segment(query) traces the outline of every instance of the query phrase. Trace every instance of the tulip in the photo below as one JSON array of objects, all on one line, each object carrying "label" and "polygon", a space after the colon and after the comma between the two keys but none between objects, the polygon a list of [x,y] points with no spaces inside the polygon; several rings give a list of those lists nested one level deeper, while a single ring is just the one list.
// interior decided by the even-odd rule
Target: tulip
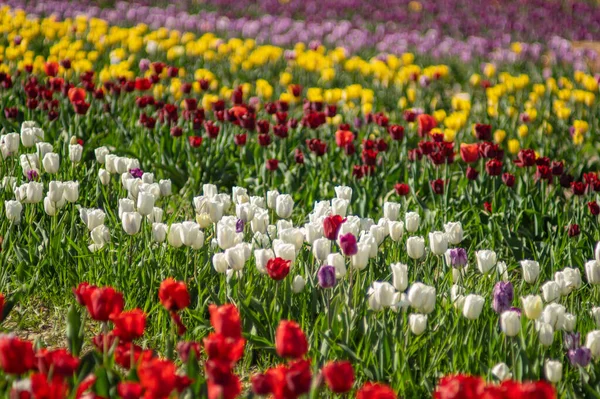
[{"label": "tulip", "polygon": [[544,368],[544,373],[547,380],[552,383],[558,383],[562,379],[563,367],[562,362],[555,360],[546,360]]},{"label": "tulip", "polygon": [[547,347],[552,345],[554,338],[554,328],[550,324],[543,322],[536,322],[536,328],[538,331],[538,335],[541,345]]},{"label": "tulip", "polygon": [[463,310],[463,316],[468,319],[473,320],[478,319],[482,311],[485,300],[482,296],[477,295],[473,294],[469,294],[471,295],[466,296],[464,301]]},{"label": "tulip", "polygon": [[541,288],[542,290],[542,294],[545,302],[550,302],[554,301],[560,297],[561,292],[559,284],[555,281],[549,281],[545,283],[544,283]]},{"label": "tulip", "polygon": [[48,153],[52,152],[53,148],[52,144],[44,142],[38,142],[40,143],[36,143],[36,151],[38,159],[39,159],[43,160],[44,156]]},{"label": "tulip", "polygon": [[95,149],[94,152],[96,160],[99,164],[105,164],[106,158],[106,156],[110,154],[110,150],[105,146],[102,146]]},{"label": "tulip", "polygon": [[229,267],[235,271],[239,271],[243,269],[246,261],[246,243],[241,243],[225,250],[225,254]]},{"label": "tulip", "polygon": [[165,241],[167,233],[168,228],[166,224],[160,223],[155,221],[152,225],[152,240],[158,243],[161,243]]},{"label": "tulip", "polygon": [[600,262],[597,260],[591,260],[587,262],[586,261],[585,267],[586,275],[588,282],[588,283],[593,285],[600,284]]},{"label": "tulip", "polygon": [[19,148],[19,143],[20,137],[18,133],[10,133],[5,135],[0,136],[0,147],[2,147],[3,151],[2,153],[5,154],[6,152],[6,156],[13,156],[18,154]]},{"label": "tulip", "polygon": [[494,376],[500,381],[508,380],[512,378],[512,373],[511,373],[509,368],[508,367],[505,363],[502,362],[497,364],[493,367],[491,371]]},{"label": "tulip", "polygon": [[264,209],[257,208],[254,216],[251,221],[251,229],[253,233],[259,232],[264,234],[267,230],[267,227],[269,223],[269,218],[268,211]]},{"label": "tulip", "polygon": [[496,265],[497,261],[496,252],[489,250],[481,250],[476,252],[477,265],[479,269],[482,274],[486,274]]},{"label": "tulip", "polygon": [[455,284],[453,284],[451,288],[451,300],[453,304],[456,309],[461,309],[461,311],[464,307],[465,298],[464,293],[464,288],[459,286]]},{"label": "tulip", "polygon": [[441,255],[445,254],[445,253],[448,248],[448,240],[445,233],[437,231],[438,232],[430,232],[429,234],[430,248],[432,253],[436,255]]},{"label": "tulip", "polygon": [[420,221],[420,217],[418,213],[414,212],[408,212],[405,216],[405,228],[409,233],[413,233],[417,231],[419,227]]},{"label": "tulip", "polygon": [[376,225],[372,225],[369,230],[370,235],[375,238],[376,246],[380,245],[387,236],[389,233],[389,229],[386,223],[387,223],[387,219],[382,219],[380,220],[381,224]]},{"label": "tulip", "polygon": [[49,184],[48,188],[47,197],[51,202],[58,202],[62,200],[64,195],[64,186],[62,182],[58,181],[51,181]]},{"label": "tulip", "polygon": [[343,199],[349,201],[351,201],[352,197],[352,189],[351,187],[343,186],[336,186],[334,188],[336,195],[337,198]]},{"label": "tulip", "polygon": [[358,253],[358,248],[355,235],[351,233],[345,234],[339,234],[339,242],[342,253],[346,256],[352,256]]},{"label": "tulip", "polygon": [[147,218],[150,223],[161,223],[162,221],[164,212],[162,208],[156,207],[154,207],[152,211],[148,216],[147,214]]},{"label": "tulip", "polygon": [[525,297],[520,297],[523,304],[523,310],[527,318],[531,320],[537,320],[541,315],[543,310],[543,306],[542,299],[539,295],[529,295]]},{"label": "tulip", "polygon": [[408,293],[408,299],[411,305],[416,311],[420,313],[427,314],[431,313],[435,309],[436,295],[436,291],[435,287],[431,287],[419,282],[417,282],[410,287]]},{"label": "tulip", "polygon": [[75,164],[80,162],[82,157],[83,149],[83,147],[79,144],[75,144],[73,145],[69,145],[69,158],[71,162]]},{"label": "tulip", "polygon": [[331,288],[335,286],[336,280],[336,271],[334,266],[324,265],[319,268],[319,270],[317,274],[319,286],[322,288]]},{"label": "tulip", "polygon": [[510,309],[514,294],[513,285],[509,282],[500,281],[494,286],[492,307],[496,313],[501,314],[506,310]]},{"label": "tulip", "polygon": [[416,237],[409,237],[406,244],[407,246],[407,253],[410,258],[414,259],[418,259],[423,257],[425,249],[425,243],[423,238],[415,236]]},{"label": "tulip", "polygon": [[463,230],[461,222],[449,222],[444,225],[444,229],[449,243],[453,245],[457,245],[461,243],[463,239]]},{"label": "tulip", "polygon": [[565,313],[563,321],[562,329],[567,332],[572,332],[575,330],[577,318],[575,315],[569,313]]},{"label": "tulip", "polygon": [[254,251],[254,255],[256,263],[257,268],[260,273],[265,274],[267,273],[266,266],[269,260],[275,257],[275,255],[272,249],[258,249]]},{"label": "tulip", "polygon": [[335,198],[331,200],[331,206],[333,215],[338,215],[344,217],[345,217],[347,213],[347,209],[349,205],[349,201],[344,199],[336,198]]},{"label": "tulip", "polygon": [[219,247],[224,250],[234,246],[237,242],[238,238],[235,227],[227,224],[220,221],[217,225],[216,233],[217,235],[217,242]]},{"label": "tulip", "polygon": [[276,212],[277,216],[283,219],[286,219],[290,217],[292,213],[294,205],[294,202],[291,196],[287,194],[282,194],[277,196],[276,203]]},{"label": "tulip", "polygon": [[323,226],[321,222],[316,221],[314,222],[310,222],[305,224],[303,230],[304,232],[305,242],[311,245],[318,239],[323,237]]},{"label": "tulip", "polygon": [[267,191],[267,207],[270,209],[276,209],[277,197],[279,196],[279,192],[276,190],[269,190],[271,191]]},{"label": "tulip", "polygon": [[150,215],[153,211],[154,206],[155,202],[155,197],[151,194],[143,192],[139,192],[137,200],[137,210],[141,215],[146,216]]},{"label": "tulip", "polygon": [[377,281],[373,283],[368,292],[369,297],[368,302],[369,307],[373,310],[378,311],[384,308],[390,307],[394,303],[394,299],[395,289],[390,283],[386,282],[379,282]]},{"label": "tulip", "polygon": [[55,216],[57,212],[57,210],[54,204],[56,204],[47,196],[43,199],[44,210],[48,216]]},{"label": "tulip", "polygon": [[160,180],[158,184],[159,184],[160,192],[162,197],[166,197],[171,195],[172,191],[172,187],[171,180],[167,179],[165,180]]},{"label": "tulip", "polygon": [[237,204],[236,207],[236,214],[237,218],[244,221],[244,223],[250,222],[254,217],[255,212],[255,208],[252,204],[248,203],[244,203],[242,204]]},{"label": "tulip", "polygon": [[200,230],[200,226],[196,223],[191,221],[186,221],[181,224],[180,232],[181,240],[185,246],[191,247],[193,249],[200,249],[204,244],[204,233]]},{"label": "tulip", "polygon": [[292,244],[286,243],[280,240],[273,240],[273,246],[274,252],[276,257],[282,258],[282,259],[291,261],[292,263],[295,261],[297,254],[295,246]]},{"label": "tulip", "polygon": [[345,276],[347,271],[346,268],[345,260],[342,254],[338,253],[331,253],[326,257],[325,264],[334,266],[336,273],[336,278],[339,279]]},{"label": "tulip", "polygon": [[122,226],[125,232],[129,235],[134,235],[138,233],[140,229],[141,225],[142,215],[136,212],[124,212],[122,215]]},{"label": "tulip", "polygon": [[520,263],[523,270],[523,277],[526,282],[530,284],[534,284],[538,277],[540,272],[540,267],[538,261],[528,260],[522,260]]},{"label": "tulip", "polygon": [[600,262],[600,241],[596,244],[594,253],[595,257],[595,260],[598,262]]},{"label": "tulip", "polygon": [[595,322],[596,326],[600,328],[600,307],[595,307],[593,308],[592,308],[591,312]]},{"label": "tulip", "polygon": [[306,282],[304,278],[300,275],[296,275],[293,280],[292,282],[292,286],[291,288],[293,293],[297,294],[301,292],[304,288],[306,284]]},{"label": "tulip", "polygon": [[404,231],[404,223],[401,221],[390,221],[388,224],[389,235],[391,239],[395,242],[399,242],[402,239]]},{"label": "tulip", "polygon": [[227,255],[224,253],[215,253],[212,258],[212,263],[213,267],[217,273],[224,273],[228,270],[229,264],[228,266]]},{"label": "tulip", "polygon": [[98,178],[101,184],[105,186],[109,184],[110,182],[110,175],[105,169],[101,168],[100,168],[98,172]]},{"label": "tulip", "polygon": [[424,333],[426,329],[428,316],[421,314],[410,314],[409,317],[409,323],[410,329],[413,334],[418,336]]},{"label": "tulip", "polygon": [[519,311],[515,311],[509,310],[502,313],[500,317],[500,322],[501,328],[504,334],[509,337],[514,337],[520,332],[521,324],[520,318],[521,318]]},{"label": "tulip", "polygon": [[400,207],[401,207],[399,203],[393,202],[385,202],[384,204],[383,211],[384,217],[390,220],[391,221],[397,221],[399,215]]},{"label": "tulip", "polygon": [[589,332],[586,337],[586,340],[585,347],[589,348],[590,351],[593,358],[596,359],[600,357],[600,330],[596,330]]},{"label": "tulip", "polygon": [[326,238],[319,238],[313,242],[312,247],[312,251],[315,258],[319,261],[323,262],[331,252],[331,241]]},{"label": "tulip", "polygon": [[90,232],[90,236],[94,244],[102,248],[105,244],[110,242],[110,232],[105,225],[99,225]]},{"label": "tulip", "polygon": [[297,252],[302,248],[304,240],[304,235],[301,229],[292,227],[293,228],[289,228],[280,230],[278,235],[281,240],[286,243],[293,244]]},{"label": "tulip", "polygon": [[21,141],[24,147],[28,148],[33,147],[36,143],[44,140],[44,131],[40,128],[36,126],[31,126],[23,127],[22,125],[21,132]]},{"label": "tulip", "polygon": [[66,201],[72,203],[77,201],[79,196],[79,182],[68,181],[63,183],[64,189],[64,197]]},{"label": "tulip", "polygon": [[559,304],[553,303],[549,303],[544,309],[542,313],[542,321],[551,325],[554,330],[559,330],[563,327],[566,310],[564,306]]},{"label": "tulip", "polygon": [[567,295],[576,289],[580,288],[582,283],[581,278],[581,274],[579,269],[566,267],[564,270],[555,273],[554,279],[560,288],[560,293],[563,295]]},{"label": "tulip", "polygon": [[218,194],[218,190],[216,185],[212,184],[203,184],[203,195],[208,198],[213,198]]},{"label": "tulip", "polygon": [[408,266],[405,264],[399,263],[395,263],[391,265],[393,280],[393,285],[395,289],[401,292],[405,291],[408,286]]},{"label": "tulip", "polygon": [[359,243],[357,246],[357,250],[356,254],[351,257],[351,267],[356,270],[364,270],[368,264],[369,258],[369,253],[371,249],[370,245],[366,243]]}]

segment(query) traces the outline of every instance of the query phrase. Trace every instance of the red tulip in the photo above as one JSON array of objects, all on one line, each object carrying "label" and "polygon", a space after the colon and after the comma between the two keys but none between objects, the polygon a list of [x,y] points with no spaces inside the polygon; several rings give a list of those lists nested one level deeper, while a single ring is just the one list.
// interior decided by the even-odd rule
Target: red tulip
[{"label": "red tulip", "polygon": [[486,172],[491,176],[498,176],[502,174],[502,169],[503,165],[502,161],[500,161],[496,159],[491,159],[486,162],[485,169],[486,167]]},{"label": "red tulip", "polygon": [[133,310],[121,312],[120,314],[111,318],[111,321],[116,325],[112,333],[122,341],[128,342],[141,337],[144,333],[146,322],[146,314],[140,309],[133,309]]},{"label": "red tulip", "polygon": [[105,322],[109,320],[112,316],[116,316],[122,312],[124,304],[123,294],[110,287],[103,287],[101,288],[92,289],[85,303],[87,309],[92,319]]},{"label": "red tulip", "polygon": [[489,141],[491,138],[491,125],[475,123],[475,132],[477,139],[484,141]]},{"label": "red tulip", "polygon": [[535,151],[531,149],[523,149],[518,152],[517,159],[513,162],[519,167],[527,167],[535,165],[536,158]]},{"label": "red tulip", "polygon": [[332,392],[337,393],[345,393],[351,390],[355,379],[353,367],[349,361],[339,361],[337,362],[330,362],[322,368],[322,373],[325,383]]},{"label": "red tulip", "polygon": [[461,143],[460,148],[460,154],[463,161],[467,163],[472,163],[476,162],[479,158],[479,148],[478,144],[469,144]]},{"label": "red tulip", "polygon": [[344,223],[346,219],[341,217],[340,215],[333,215],[325,218],[323,224],[324,235],[327,239],[332,240],[337,240],[338,234],[341,227],[342,223]]},{"label": "red tulip", "polygon": [[47,375],[52,370],[53,373],[62,377],[72,377],[77,370],[79,365],[79,359],[73,356],[64,349],[58,349],[49,351],[45,349],[41,349],[36,354],[38,371]]},{"label": "red tulip", "polygon": [[226,304],[221,306],[211,305],[209,307],[210,317],[210,321],[216,333],[231,338],[241,338],[242,331],[241,320],[239,312],[235,305],[230,304]]},{"label": "red tulip", "polygon": [[33,349],[32,343],[28,341],[24,341],[14,336],[8,335],[0,335],[0,367],[5,373],[18,375],[23,374],[30,370],[34,370],[36,367],[36,361]]},{"label": "red tulip", "polygon": [[584,195],[587,187],[583,182],[573,182],[571,183],[571,187],[572,189],[574,194],[579,196]]},{"label": "red tulip", "polygon": [[31,392],[35,398],[50,399],[60,399],[68,397],[68,389],[69,387],[67,383],[64,379],[57,375],[53,376],[49,381],[47,375],[39,373],[36,373],[31,376]]},{"label": "red tulip", "polygon": [[176,389],[177,383],[176,367],[173,363],[167,360],[157,359],[151,359],[151,360],[141,363],[138,368],[137,372],[141,386],[146,390],[146,395],[155,398],[166,398]]},{"label": "red tulip", "polygon": [[388,131],[393,140],[397,141],[401,141],[403,139],[404,135],[404,127],[400,125],[392,125],[388,126]]},{"label": "red tulip", "polygon": [[580,229],[579,225],[575,224],[573,224],[569,226],[568,231],[568,236],[571,237],[575,237],[579,235],[580,235]]},{"label": "red tulip", "polygon": [[208,393],[208,399],[234,399],[238,397],[241,392],[241,384],[239,378],[233,374],[229,374],[226,381],[222,381],[222,384],[219,384],[209,379],[207,383]]},{"label": "red tulip", "polygon": [[342,148],[353,142],[354,138],[354,134],[350,131],[346,130],[337,130],[335,134],[335,138],[337,146],[341,148]]},{"label": "red tulip", "polygon": [[356,395],[356,399],[396,399],[397,397],[396,393],[392,389],[386,385],[378,383],[367,382],[357,391]]},{"label": "red tulip", "polygon": [[454,376],[446,376],[441,379],[434,393],[434,399],[452,399],[456,398],[475,399],[480,397],[479,395],[483,390],[485,386],[485,382],[479,377],[460,375],[456,375]]},{"label": "red tulip", "polygon": [[486,212],[491,213],[492,213],[492,207],[491,203],[487,202],[484,202],[484,208]]},{"label": "red tulip", "polygon": [[467,179],[471,180],[475,180],[478,178],[479,174],[479,172],[474,168],[470,166],[468,166],[466,171],[466,175]]},{"label": "red tulip", "polygon": [[432,189],[435,194],[443,194],[444,190],[444,181],[441,179],[438,179],[430,181],[430,185]]},{"label": "red tulip", "polygon": [[143,387],[139,383],[135,382],[130,382],[127,381],[123,382],[119,382],[117,385],[117,392],[119,396],[123,399],[138,399],[142,397]]},{"label": "red tulip", "polygon": [[231,338],[218,333],[211,333],[203,340],[205,352],[209,359],[216,359],[230,363],[235,363],[240,360],[244,352],[245,340],[242,338]]},{"label": "red tulip", "polygon": [[177,345],[176,349],[180,358],[183,363],[187,363],[188,360],[191,353],[194,353],[196,361],[200,358],[201,344],[197,342],[180,341]]},{"label": "red tulip", "polygon": [[302,357],[308,352],[308,342],[304,333],[296,322],[293,321],[281,320],[276,331],[275,344],[277,353],[280,357],[297,359]]},{"label": "red tulip", "polygon": [[278,169],[278,165],[279,161],[276,159],[268,159],[266,162],[266,169],[270,171],[275,171]]},{"label": "red tulip", "polygon": [[170,311],[177,311],[188,307],[190,303],[190,297],[185,282],[176,281],[172,278],[166,278],[161,284],[159,290],[159,297],[160,301],[165,308]]},{"label": "red tulip", "polygon": [[85,89],[72,87],[68,91],[68,97],[71,103],[74,103],[79,101],[83,102],[86,98],[86,94]]},{"label": "red tulip", "polygon": [[502,175],[502,179],[504,183],[507,187],[513,187],[515,183],[515,176],[509,173],[505,173]]},{"label": "red tulip", "polygon": [[197,148],[201,146],[203,139],[202,137],[198,136],[189,136],[188,139],[191,147],[193,148]]},{"label": "red tulip", "polygon": [[236,134],[234,137],[234,143],[238,146],[242,146],[246,145],[247,139],[247,134],[245,133],[241,134]]},{"label": "red tulip", "polygon": [[274,280],[278,281],[282,280],[289,274],[291,261],[289,260],[285,260],[279,257],[269,259],[266,266],[267,272],[269,276]]},{"label": "red tulip", "polygon": [[150,89],[152,85],[152,84],[148,78],[139,78],[139,77],[135,79],[135,89],[139,91],[145,91]]},{"label": "red tulip", "polygon": [[437,126],[437,122],[436,121],[431,115],[425,114],[421,114],[417,116],[418,130],[419,135],[422,137],[426,136],[431,130]]},{"label": "red tulip", "polygon": [[44,70],[47,76],[52,77],[56,76],[58,74],[59,68],[59,64],[55,62],[46,62],[44,65]]},{"label": "red tulip", "polygon": [[410,188],[408,184],[404,183],[396,183],[394,187],[397,195],[401,196],[405,196],[409,194],[410,190]]},{"label": "red tulip", "polygon": [[345,256],[350,256],[355,255],[358,251],[356,237],[351,233],[347,233],[339,237],[340,245],[342,252]]},{"label": "red tulip", "polygon": [[294,157],[296,164],[304,164],[304,155],[300,149],[296,148],[294,153]]},{"label": "red tulip", "polygon": [[590,212],[593,216],[596,216],[600,214],[600,206],[596,201],[592,201],[587,203],[587,205]]}]

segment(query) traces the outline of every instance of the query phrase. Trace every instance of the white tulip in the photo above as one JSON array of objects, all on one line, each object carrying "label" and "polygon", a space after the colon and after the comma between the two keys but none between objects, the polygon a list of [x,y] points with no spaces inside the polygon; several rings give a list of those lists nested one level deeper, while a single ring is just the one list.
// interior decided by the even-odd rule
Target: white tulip
[{"label": "white tulip", "polygon": [[57,210],[55,206],[53,201],[47,196],[46,196],[43,201],[44,209],[45,213],[49,216],[55,216],[57,212]]},{"label": "white tulip", "polygon": [[170,196],[172,193],[172,184],[170,179],[165,179],[163,180],[159,180],[159,185],[161,196],[164,197]]},{"label": "white tulip", "polygon": [[102,147],[99,147],[94,150],[96,161],[100,164],[105,164],[106,158],[106,156],[110,154],[110,153],[109,149],[105,146],[100,146]]},{"label": "white tulip", "polygon": [[600,307],[595,307],[593,308],[592,308],[591,312],[595,322],[596,326],[600,328]]},{"label": "white tulip", "polygon": [[479,270],[482,274],[486,274],[496,265],[497,261],[497,257],[495,252],[490,250],[481,250],[476,252],[477,265]]},{"label": "white tulip", "polygon": [[550,324],[543,322],[536,322],[536,327],[538,334],[539,340],[542,346],[547,347],[551,346],[553,342],[554,338],[554,328]]},{"label": "white tulip", "polygon": [[600,262],[600,240],[596,245],[594,253],[595,257],[595,260],[598,262]]},{"label": "white tulip", "polygon": [[213,267],[217,273],[224,273],[228,270],[229,264],[228,265],[227,255],[224,253],[215,253],[212,258],[212,263]]},{"label": "white tulip", "polygon": [[79,182],[68,181],[63,183],[64,191],[64,197],[67,202],[73,203],[77,201],[79,197]]},{"label": "white tulip", "polygon": [[237,241],[237,235],[235,227],[221,222],[217,223],[217,240],[218,244],[221,249],[225,250],[236,245]]},{"label": "white tulip", "polygon": [[154,222],[152,225],[152,240],[158,243],[161,243],[165,241],[167,235],[167,231],[168,229],[167,225],[159,222]]},{"label": "white tulip", "polygon": [[336,186],[334,188],[336,195],[337,198],[344,199],[350,201],[351,201],[352,197],[352,193],[353,191],[351,187],[345,186]]},{"label": "white tulip", "polygon": [[494,376],[500,381],[508,380],[512,378],[512,373],[511,373],[509,368],[505,363],[501,362],[500,362],[493,367],[491,371]]},{"label": "white tulip", "polygon": [[118,213],[119,219],[123,219],[122,218],[123,213],[128,212],[134,212],[135,210],[135,203],[130,199],[125,198],[123,199],[119,199],[118,204]]},{"label": "white tulip", "polygon": [[394,304],[394,299],[395,289],[390,283],[386,282],[379,282],[377,281],[373,283],[368,292],[369,297],[368,302],[369,307],[373,310],[378,311],[391,306]]},{"label": "white tulip", "polygon": [[448,240],[445,233],[437,231],[435,232],[430,232],[429,234],[430,248],[432,253],[436,255],[444,255],[448,248]]},{"label": "white tulip", "polygon": [[577,320],[577,316],[574,315],[570,313],[565,313],[563,321],[562,329],[567,332],[573,332],[575,329]]},{"label": "white tulip", "polygon": [[143,183],[149,184],[153,184],[154,182],[154,175],[155,174],[146,172],[142,174],[142,178],[141,179]]},{"label": "white tulip", "polygon": [[595,285],[600,284],[600,262],[597,260],[591,260],[587,262],[586,262],[585,266],[586,276],[589,284]]},{"label": "white tulip", "polygon": [[345,259],[343,255],[339,253],[332,253],[327,256],[325,263],[326,264],[334,267],[336,271],[336,279],[340,279],[344,277],[347,273]]},{"label": "white tulip", "polygon": [[545,302],[550,302],[554,301],[560,297],[561,293],[559,284],[555,281],[551,280],[543,284],[541,288],[543,297]]},{"label": "white tulip", "polygon": [[513,337],[518,334],[521,328],[521,317],[519,312],[509,310],[502,313],[500,317],[500,322],[501,328],[505,335],[509,337]]},{"label": "white tulip", "polygon": [[401,206],[399,203],[393,202],[385,202],[383,208],[383,216],[391,221],[397,221],[398,219]]},{"label": "white tulip", "polygon": [[542,313],[542,321],[551,325],[554,330],[559,330],[563,327],[566,310],[564,306],[556,303],[549,303],[544,309]]},{"label": "white tulip", "polygon": [[296,251],[296,247],[292,244],[286,243],[278,239],[273,241],[273,249],[276,256],[282,258],[282,259],[291,261],[292,265],[294,263],[297,255]]},{"label": "white tulip", "polygon": [[323,262],[331,252],[331,241],[325,238],[319,238],[313,242],[312,247],[312,251],[314,256],[318,261]]},{"label": "white tulip", "polygon": [[398,242],[402,239],[404,231],[404,223],[401,221],[391,221],[388,223],[389,235],[390,237],[393,241]]},{"label": "white tulip", "polygon": [[580,288],[582,283],[580,270],[575,268],[566,268],[561,271],[555,273],[554,281],[559,285],[561,294],[563,295],[567,295],[576,289]]},{"label": "white tulip", "polygon": [[529,295],[524,297],[520,297],[523,305],[523,310],[527,318],[531,320],[537,320],[542,315],[543,307],[542,298],[538,295]]},{"label": "white tulip", "polygon": [[101,184],[105,186],[109,184],[110,182],[110,175],[106,169],[100,168],[98,172],[98,177]]},{"label": "white tulip", "polygon": [[409,314],[409,324],[411,332],[415,335],[420,335],[424,333],[426,329],[427,325],[427,320],[428,316],[421,314]]},{"label": "white tulip", "polygon": [[304,278],[300,275],[296,275],[293,280],[292,282],[292,286],[291,288],[293,293],[297,294],[301,292],[304,288],[306,284],[306,282]]},{"label": "white tulip", "polygon": [[69,159],[70,159],[72,163],[79,163],[81,160],[83,151],[83,147],[78,144],[74,144],[76,145],[69,145]]},{"label": "white tulip", "polygon": [[472,320],[478,319],[482,311],[485,300],[481,295],[470,294],[465,297],[464,303],[462,311],[465,318]]},{"label": "white tulip", "polygon": [[336,198],[335,198],[331,200],[331,205],[332,213],[335,215],[339,215],[343,217],[345,217],[346,216],[349,205],[349,201],[344,199]]},{"label": "white tulip", "polygon": [[287,194],[282,194],[277,197],[276,202],[276,212],[277,216],[283,219],[286,219],[290,217],[292,213],[294,205],[294,202],[291,196]]},{"label": "white tulip", "polygon": [[176,248],[181,248],[179,247],[183,246],[183,241],[181,235],[182,227],[181,223],[173,223],[169,228],[167,235],[167,240],[169,244],[170,245]]},{"label": "white tulip", "polygon": [[420,217],[418,213],[414,212],[408,212],[405,216],[405,228],[409,233],[413,233],[417,231],[419,227],[420,221]]},{"label": "white tulip", "polygon": [[360,243],[360,241],[357,245],[358,252],[355,255],[351,256],[350,263],[352,269],[359,270],[364,270],[368,264],[369,258],[369,253],[371,250],[371,245],[366,243]]},{"label": "white tulip", "polygon": [[425,314],[429,314],[434,310],[436,301],[436,288],[434,287],[428,286],[420,282],[417,282],[410,287],[408,293],[408,299],[411,305],[417,312]]},{"label": "white tulip", "polygon": [[48,153],[53,152],[53,148],[52,144],[45,142],[38,142],[40,143],[36,143],[36,151],[38,159],[43,160],[44,156]]},{"label": "white tulip", "polygon": [[142,215],[136,212],[125,212],[122,216],[122,226],[125,232],[129,235],[133,235],[137,234],[140,230],[142,218]]},{"label": "white tulip", "polygon": [[33,147],[36,143],[44,140],[44,132],[41,128],[37,127],[29,127],[23,128],[22,126],[21,131],[21,141],[24,147],[28,148]]},{"label": "white tulip", "polygon": [[51,202],[59,202],[62,198],[63,200],[64,191],[64,187],[63,182],[59,181],[50,181],[49,184],[48,188],[47,197]]},{"label": "white tulip", "polygon": [[180,233],[181,237],[181,240],[185,246],[191,247],[193,249],[199,249],[203,246],[204,242],[204,233],[200,230],[200,226],[196,223],[191,221],[184,221],[181,225]]},{"label": "white tulip", "polygon": [[298,228],[289,228],[283,229],[278,231],[278,237],[283,241],[294,245],[297,252],[301,250],[304,242],[304,234],[302,230]]},{"label": "white tulip", "polygon": [[276,203],[278,195],[279,197],[279,192],[276,190],[270,190],[272,191],[267,191],[267,207],[274,210],[276,207]]},{"label": "white tulip", "polygon": [[143,192],[139,192],[137,200],[137,210],[141,215],[146,216],[150,215],[153,211],[155,202],[155,197],[151,194]]},{"label": "white tulip", "polygon": [[243,269],[246,261],[246,247],[245,243],[241,243],[225,250],[225,253],[229,267],[234,270],[239,271]]},{"label": "white tulip", "polygon": [[447,236],[448,242],[453,245],[457,245],[461,243],[463,239],[463,230],[461,222],[449,222],[444,225],[444,229]]},{"label": "white tulip", "polygon": [[93,229],[90,233],[91,238],[94,244],[101,248],[106,244],[110,242],[110,232],[108,228],[104,225],[99,225]]},{"label": "white tulip", "polygon": [[147,214],[147,218],[150,223],[161,223],[163,219],[163,215],[164,213],[163,209],[158,207],[154,207],[152,211],[148,216]]},{"label": "white tulip", "polygon": [[390,266],[392,271],[393,279],[393,284],[396,290],[401,292],[405,291],[408,286],[408,265],[400,263],[395,263]]},{"label": "white tulip", "polygon": [[313,222],[308,222],[303,226],[304,239],[307,244],[312,245],[314,242],[316,240],[323,237],[323,223]]},{"label": "white tulip", "polygon": [[593,358],[596,359],[600,357],[600,330],[595,330],[590,332],[589,332],[586,337],[586,342],[585,347],[589,348],[591,352]]},{"label": "white tulip", "polygon": [[562,380],[563,367],[562,362],[555,360],[546,360],[544,368],[544,373],[547,380],[552,383],[557,383]]},{"label": "white tulip", "polygon": [[236,204],[236,214],[237,218],[242,220],[246,223],[251,221],[254,217],[256,207],[254,206],[250,203],[244,203],[242,204]]},{"label": "white tulip", "polygon": [[207,197],[208,198],[213,198],[217,196],[218,192],[216,185],[212,184],[203,184],[203,195]]},{"label": "white tulip", "polygon": [[244,202],[249,202],[249,199],[246,188],[235,186],[233,187],[232,188],[232,197],[235,204],[246,203]]},{"label": "white tulip", "polygon": [[526,282],[530,284],[534,284],[538,277],[540,273],[540,266],[538,262],[533,260],[521,260],[520,263],[523,273],[523,277]]},{"label": "white tulip", "polygon": [[464,293],[465,292],[464,288],[456,284],[453,284],[451,288],[451,300],[453,304],[456,309],[463,309],[464,307],[465,298]]},{"label": "white tulip", "polygon": [[3,155],[6,150],[6,156],[13,156],[17,155],[19,151],[20,137],[18,133],[10,133],[5,135],[0,136],[0,145],[3,149]]},{"label": "white tulip", "polygon": [[408,238],[406,243],[407,247],[407,252],[408,256],[412,259],[418,259],[423,257],[425,249],[425,243],[423,237],[414,236]]},{"label": "white tulip", "polygon": [[256,266],[259,272],[263,274],[267,274],[266,266],[269,260],[275,258],[275,255],[272,249],[258,249],[254,251],[255,262],[256,260]]}]

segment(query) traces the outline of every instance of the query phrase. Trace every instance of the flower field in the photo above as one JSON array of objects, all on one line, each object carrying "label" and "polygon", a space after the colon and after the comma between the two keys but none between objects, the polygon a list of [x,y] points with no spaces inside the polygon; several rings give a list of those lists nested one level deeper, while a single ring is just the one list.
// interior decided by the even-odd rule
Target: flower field
[{"label": "flower field", "polygon": [[[446,2],[389,0],[389,13],[367,2],[332,0],[295,2],[260,0],[240,12],[230,1],[162,3],[31,1],[8,0],[0,8],[0,393],[9,398],[334,398],[600,398],[600,185],[598,76],[592,70],[598,54],[575,46],[570,42],[600,40],[600,8],[591,2],[508,1],[483,7],[464,0]],[[469,10],[481,18],[475,24]]]}]

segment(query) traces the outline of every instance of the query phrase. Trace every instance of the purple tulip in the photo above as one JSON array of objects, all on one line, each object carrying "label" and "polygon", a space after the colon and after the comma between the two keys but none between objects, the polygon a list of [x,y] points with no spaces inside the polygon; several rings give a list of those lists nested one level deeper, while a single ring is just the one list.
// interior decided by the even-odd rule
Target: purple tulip
[{"label": "purple tulip", "polygon": [[578,348],[569,350],[567,354],[571,365],[584,367],[588,366],[591,360],[591,350],[586,347],[580,347]]},{"label": "purple tulip", "polygon": [[342,251],[345,256],[350,256],[355,255],[358,251],[357,243],[356,238],[352,233],[348,233],[343,235],[339,236],[340,244]]},{"label": "purple tulip", "polygon": [[500,281],[495,286],[493,292],[493,299],[492,306],[494,310],[497,314],[500,314],[507,310],[511,309],[511,303],[514,296],[514,292],[512,284],[510,282]]},{"label": "purple tulip", "polygon": [[331,288],[335,286],[336,282],[335,267],[328,265],[324,265],[320,267],[320,268],[317,274],[318,279],[318,283],[321,288]]},{"label": "purple tulip", "polygon": [[236,223],[236,232],[239,233],[243,232],[244,230],[245,224],[244,220],[240,219],[238,219]]},{"label": "purple tulip", "polygon": [[468,260],[466,250],[463,248],[453,248],[449,250],[450,259],[451,263],[450,261],[452,267],[457,268],[462,267],[466,265]]}]

